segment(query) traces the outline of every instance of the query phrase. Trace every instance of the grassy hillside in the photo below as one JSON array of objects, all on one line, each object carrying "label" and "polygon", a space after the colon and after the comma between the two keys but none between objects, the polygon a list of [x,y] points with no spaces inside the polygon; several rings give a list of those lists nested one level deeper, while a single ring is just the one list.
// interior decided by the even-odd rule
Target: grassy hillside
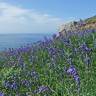
[{"label": "grassy hillside", "polygon": [[92,17],[88,18],[84,21],[87,23],[96,23],[96,16],[94,16]]},{"label": "grassy hillside", "polygon": [[80,19],[81,20],[77,21],[70,22],[61,26],[60,31],[61,33],[65,34],[65,30],[68,34],[68,32],[77,32],[78,34],[78,30],[79,31],[83,30],[82,31],[86,30],[90,29],[88,30],[92,29],[96,29],[96,16],[95,16],[88,18],[84,20]]},{"label": "grassy hillside", "polygon": [[46,37],[44,41],[40,41],[35,44],[24,47],[23,47],[16,49],[10,49],[2,54],[0,57],[0,96],[96,96],[96,30],[93,28],[89,29],[87,29],[81,30],[83,29],[78,29],[78,33],[74,31],[71,32],[64,35],[60,32],[58,36],[54,34],[52,38],[48,39]]}]

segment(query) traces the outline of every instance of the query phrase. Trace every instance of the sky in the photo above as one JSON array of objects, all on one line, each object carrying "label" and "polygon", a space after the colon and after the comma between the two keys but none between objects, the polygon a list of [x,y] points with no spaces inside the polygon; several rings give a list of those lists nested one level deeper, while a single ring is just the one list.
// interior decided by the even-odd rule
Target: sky
[{"label": "sky", "polygon": [[83,19],[96,15],[96,0],[0,0],[0,34],[13,33],[53,33],[58,32],[59,27],[63,24],[67,22],[69,22],[75,20]]}]

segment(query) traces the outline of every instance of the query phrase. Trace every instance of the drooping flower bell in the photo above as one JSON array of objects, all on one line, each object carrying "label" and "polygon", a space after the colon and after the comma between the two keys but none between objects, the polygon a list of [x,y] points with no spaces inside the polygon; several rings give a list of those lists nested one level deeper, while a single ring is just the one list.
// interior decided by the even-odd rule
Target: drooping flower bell
[{"label": "drooping flower bell", "polygon": [[93,50],[90,48],[88,48],[87,44],[84,42],[80,47],[81,50],[85,52],[89,52]]},{"label": "drooping flower bell", "polygon": [[72,76],[75,81],[78,88],[78,92],[80,89],[80,78],[76,69],[73,65],[69,65],[71,66],[67,69],[67,73]]},{"label": "drooping flower bell", "polygon": [[49,91],[49,87],[43,85],[39,87],[38,88],[38,89],[34,91],[34,93],[39,94],[44,92]]},{"label": "drooping flower bell", "polygon": [[0,96],[4,96],[4,93],[2,92],[0,92]]}]

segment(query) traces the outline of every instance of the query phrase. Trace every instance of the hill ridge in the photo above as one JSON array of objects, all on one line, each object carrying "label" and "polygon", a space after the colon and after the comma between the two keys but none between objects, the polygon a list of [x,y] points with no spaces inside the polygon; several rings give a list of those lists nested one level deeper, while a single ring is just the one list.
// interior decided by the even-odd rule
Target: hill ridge
[{"label": "hill ridge", "polygon": [[77,32],[80,30],[84,30],[88,29],[86,30],[91,29],[96,29],[96,14],[95,16],[88,18],[84,20],[80,19],[79,21],[74,21],[61,25],[59,31],[60,32],[64,34],[66,30],[66,32],[72,31],[70,32],[74,31],[78,31]]}]

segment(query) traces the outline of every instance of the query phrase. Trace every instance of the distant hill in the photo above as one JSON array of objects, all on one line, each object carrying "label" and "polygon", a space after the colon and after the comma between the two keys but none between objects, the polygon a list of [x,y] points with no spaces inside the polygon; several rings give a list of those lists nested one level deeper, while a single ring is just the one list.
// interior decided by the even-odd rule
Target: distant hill
[{"label": "distant hill", "polygon": [[90,18],[88,18],[84,21],[87,23],[96,23],[96,15]]},{"label": "distant hill", "polygon": [[91,29],[96,29],[96,16],[95,16],[88,18],[84,20],[80,19],[79,21],[73,21],[66,24],[63,24],[60,28],[59,32],[64,33],[65,33],[65,31],[69,32],[70,31],[74,31],[78,32],[80,30],[84,30],[88,29],[86,30]]}]

